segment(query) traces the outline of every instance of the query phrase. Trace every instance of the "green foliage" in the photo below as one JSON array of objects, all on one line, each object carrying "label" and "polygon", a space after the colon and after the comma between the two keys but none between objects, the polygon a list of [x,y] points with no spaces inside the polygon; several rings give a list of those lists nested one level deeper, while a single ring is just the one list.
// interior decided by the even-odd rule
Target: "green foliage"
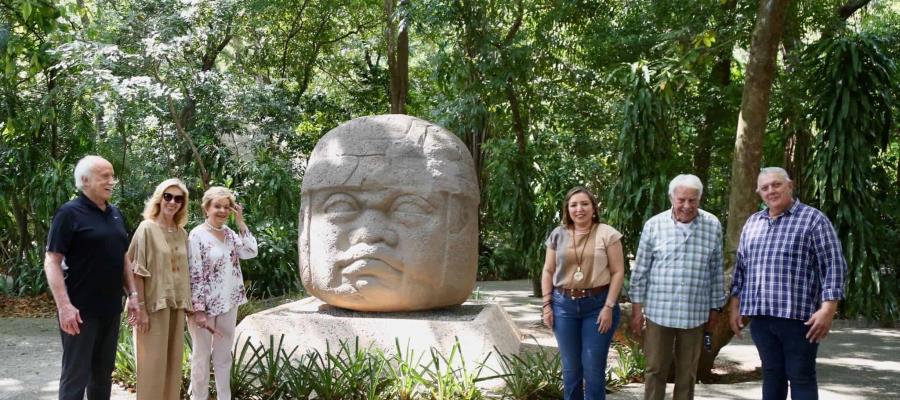
[{"label": "green foliage", "polygon": [[116,352],[115,364],[115,368],[112,374],[112,380],[126,387],[135,387],[136,383],[136,352],[131,327],[127,324],[127,320],[123,318],[120,324],[119,334]]},{"label": "green foliage", "polygon": [[619,70],[620,79],[627,84],[629,90],[622,109],[624,120],[619,136],[618,176],[614,188],[608,193],[607,202],[610,206],[608,210],[609,222],[627,237],[632,238],[626,246],[626,254],[635,251],[643,223],[653,215],[665,209],[668,203],[667,188],[668,181],[673,175],[673,128],[670,123],[671,102],[673,88],[677,82],[671,82],[679,77],[679,72],[666,66],[639,62]]},{"label": "green foliage", "polygon": [[[70,169],[83,154],[99,154],[112,161],[120,182],[114,198],[132,228],[138,224],[143,203],[157,182],[172,176],[185,179],[195,201],[208,183],[233,187],[248,210],[247,220],[260,242],[259,258],[242,263],[251,297],[265,297],[297,292],[297,210],[304,163],[318,139],[334,126],[358,116],[389,111],[384,3],[372,0],[302,1],[287,0],[58,2],[5,0],[0,8],[0,261],[0,273],[14,277],[11,293],[32,294],[46,290],[41,271],[41,254],[54,209],[75,195]],[[545,2],[527,0],[504,2],[424,0],[403,3],[410,36],[408,112],[456,131],[474,156],[481,190],[479,279],[507,279],[540,276],[546,234],[558,223],[561,197],[573,185],[586,185],[605,201],[600,210],[604,220],[625,234],[626,251],[631,254],[644,219],[668,206],[664,183],[678,173],[695,173],[705,179],[704,208],[726,221],[731,162],[745,60],[756,10],[754,2],[723,1]],[[853,190],[875,199],[897,198],[897,132],[872,129],[878,140],[837,132],[827,146],[841,150],[828,156],[815,144],[819,159],[807,166],[784,145],[802,133],[820,139],[851,123],[883,120],[875,92],[867,109],[852,87],[848,98],[820,78],[839,79],[842,91],[852,73],[855,87],[881,73],[867,66],[863,47],[855,46],[861,67],[856,71],[851,49],[845,58],[823,56],[804,64],[797,60],[811,38],[847,37],[840,25],[878,43],[880,57],[893,63],[900,57],[899,12],[890,2],[872,2],[845,22],[836,17],[834,4],[792,2],[772,98],[763,156],[767,165],[787,165],[800,176],[817,176],[819,191],[801,197],[812,204],[843,203]],[[850,285],[864,287],[861,298],[897,303],[884,293],[895,293],[897,250],[871,244],[873,237],[896,237],[896,204],[877,201],[866,218],[873,226],[841,225],[855,252],[870,248],[866,266]],[[851,163],[866,179],[841,190],[840,202],[829,200]],[[202,221],[202,213],[193,201],[189,228]],[[893,315],[896,305],[871,305],[882,315]],[[843,226],[870,229],[865,240]],[[892,85],[899,78],[896,69],[887,78]]]},{"label": "green foliage", "polygon": [[395,398],[402,400],[410,400],[418,397],[422,395],[424,389],[419,386],[423,379],[422,373],[418,369],[421,362],[422,354],[416,355],[414,350],[409,349],[409,343],[405,348],[401,348],[399,340],[395,338],[395,352],[391,354],[386,354],[380,350],[377,352],[379,357],[387,360],[385,371],[385,376],[389,383],[387,390],[387,394]]},{"label": "green foliage", "polygon": [[881,253],[896,251],[895,244],[880,240],[880,205],[871,188],[876,187],[872,166],[879,150],[888,148],[893,120],[894,98],[898,88],[894,81],[895,65],[887,56],[878,40],[865,34],[844,33],[824,37],[809,47],[805,55],[810,74],[807,80],[810,95],[814,98],[813,113],[819,132],[812,147],[812,165],[808,172],[808,178],[817,206],[830,217],[840,237],[849,269],[843,313],[852,316],[861,315],[871,319],[895,319],[898,315],[897,282],[891,266],[883,265]]},{"label": "green foliage", "polygon": [[526,352],[517,355],[502,354],[497,352],[500,358],[500,371],[494,371],[504,383],[501,393],[504,399],[534,400],[563,399],[563,388],[561,364],[560,358],[558,353],[551,354],[546,350],[542,348],[535,352]]},{"label": "green foliage", "polygon": [[633,382],[637,379],[642,379],[644,375],[646,367],[646,361],[641,344],[629,340],[625,343],[614,342],[612,346],[616,351],[618,356],[615,364],[607,367],[606,374],[606,379],[607,387],[620,387]]},{"label": "green foliage", "polygon": [[[282,399],[308,399],[315,393],[316,398],[373,400],[390,398],[404,400],[467,400],[498,396],[505,399],[562,399],[562,379],[559,353],[544,350],[513,355],[499,354],[500,370],[489,376],[483,373],[487,357],[471,365],[462,359],[460,345],[457,341],[448,356],[433,348],[421,355],[396,343],[396,351],[388,353],[368,347],[360,347],[358,339],[353,343],[341,341],[335,353],[330,347],[300,355],[293,349],[284,348],[284,335],[277,339],[270,337],[266,346],[255,344],[248,339],[235,343],[233,351],[234,359],[230,375],[232,394],[235,399],[267,400]],[[116,356],[116,369],[113,374],[114,381],[127,387],[134,387],[136,363],[131,331],[123,319]],[[188,399],[190,336],[185,334],[185,351],[182,365],[183,373],[182,397]],[[494,394],[478,387],[478,382],[499,378],[505,385]],[[210,382],[210,393],[215,393],[214,383]]]},{"label": "green foliage", "polygon": [[300,205],[299,192],[295,173],[290,161],[271,153],[260,151],[252,162],[239,164],[236,169],[236,178],[240,183],[233,188],[239,193],[238,201],[245,205],[248,221],[258,242],[259,252],[256,258],[241,261],[245,280],[248,284],[250,295],[259,298],[279,296],[300,291],[297,241],[298,237],[297,214]]},{"label": "green foliage", "polygon": [[435,348],[430,348],[430,362],[424,363],[424,374],[426,393],[425,398],[434,400],[443,399],[476,400],[484,398],[483,394],[475,384],[481,380],[481,374],[485,363],[490,354],[470,369],[466,367],[466,361],[463,357],[459,342],[457,338],[450,355],[446,356]]}]

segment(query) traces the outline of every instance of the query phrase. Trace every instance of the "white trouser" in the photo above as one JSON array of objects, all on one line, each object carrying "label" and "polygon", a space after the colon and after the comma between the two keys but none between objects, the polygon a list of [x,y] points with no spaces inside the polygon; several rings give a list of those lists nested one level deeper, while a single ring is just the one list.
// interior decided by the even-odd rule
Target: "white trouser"
[{"label": "white trouser", "polygon": [[237,306],[222,314],[214,316],[208,316],[207,325],[214,327],[221,337],[212,335],[208,329],[198,327],[191,318],[188,324],[188,329],[192,339],[190,396],[191,400],[207,400],[209,395],[210,357],[211,355],[218,400],[231,400],[230,371],[233,359],[232,352],[237,313]]}]

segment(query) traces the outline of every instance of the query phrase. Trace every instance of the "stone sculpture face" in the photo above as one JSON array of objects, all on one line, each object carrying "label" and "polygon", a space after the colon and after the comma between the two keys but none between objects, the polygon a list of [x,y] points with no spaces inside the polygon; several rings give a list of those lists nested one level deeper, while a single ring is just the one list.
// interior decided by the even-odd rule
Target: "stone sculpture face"
[{"label": "stone sculpture face", "polygon": [[477,261],[477,209],[479,194],[472,159],[463,143],[449,131],[423,120],[403,115],[384,115],[354,119],[332,130],[321,139],[310,156],[301,191],[300,232],[299,244],[301,281],[309,293],[332,305],[360,311],[406,311],[430,309],[463,303],[474,287]]}]

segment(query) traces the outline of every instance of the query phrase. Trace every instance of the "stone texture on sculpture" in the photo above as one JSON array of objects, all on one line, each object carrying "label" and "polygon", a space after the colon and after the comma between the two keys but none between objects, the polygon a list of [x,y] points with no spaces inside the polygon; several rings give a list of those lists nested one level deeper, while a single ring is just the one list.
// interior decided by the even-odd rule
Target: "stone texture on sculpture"
[{"label": "stone texture on sculpture", "polygon": [[301,190],[299,253],[301,282],[309,293],[331,305],[359,311],[410,311],[431,309],[460,304],[470,295],[475,283],[477,263],[477,211],[479,192],[472,158],[462,141],[446,129],[423,120],[405,115],[382,115],[354,119],[330,131],[318,142],[309,159]]}]

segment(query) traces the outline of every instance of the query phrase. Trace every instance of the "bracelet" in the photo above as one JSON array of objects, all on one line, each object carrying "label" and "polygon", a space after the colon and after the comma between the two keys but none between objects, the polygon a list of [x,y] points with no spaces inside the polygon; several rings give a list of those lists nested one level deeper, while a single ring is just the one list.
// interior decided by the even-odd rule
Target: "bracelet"
[{"label": "bracelet", "polygon": [[614,309],[614,305],[613,305],[606,303],[605,302],[604,306],[611,309]]},{"label": "bracelet", "polygon": [[129,293],[129,297],[133,297],[138,296],[138,292],[136,291],[132,291]]},{"label": "bracelet", "polygon": [[548,301],[543,303],[542,308],[549,306],[552,306],[552,301]]}]

